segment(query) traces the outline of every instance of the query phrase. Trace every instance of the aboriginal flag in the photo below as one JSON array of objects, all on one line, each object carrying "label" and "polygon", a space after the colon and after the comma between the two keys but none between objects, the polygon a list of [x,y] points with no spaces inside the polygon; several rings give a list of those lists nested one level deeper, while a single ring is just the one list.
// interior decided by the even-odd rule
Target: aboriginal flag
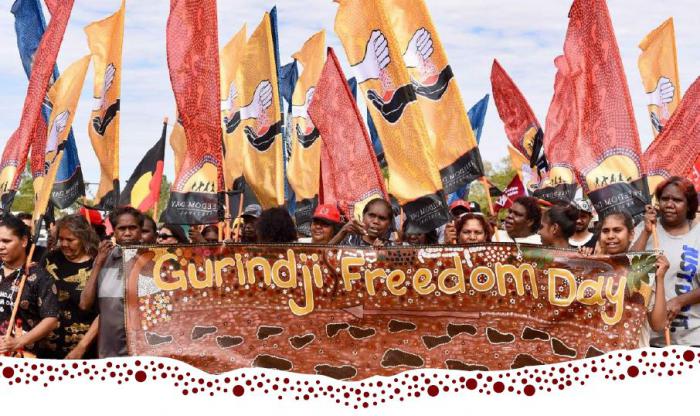
[{"label": "aboriginal flag", "polygon": [[163,173],[164,157],[167,123],[167,118],[163,123],[162,132],[161,136],[157,143],[148,151],[133,172],[120,196],[120,205],[129,205],[137,209],[143,213],[155,206],[160,196],[161,186]]}]

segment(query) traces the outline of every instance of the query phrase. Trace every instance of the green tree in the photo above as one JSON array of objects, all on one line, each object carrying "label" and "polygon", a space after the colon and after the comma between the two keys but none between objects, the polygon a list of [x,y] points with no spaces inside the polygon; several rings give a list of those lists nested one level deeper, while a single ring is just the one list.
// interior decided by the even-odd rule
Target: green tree
[{"label": "green tree", "polygon": [[34,200],[33,179],[27,168],[21,175],[21,180],[20,185],[14,199],[11,210],[15,212],[27,212],[32,213],[34,209]]},{"label": "green tree", "polygon": [[[504,157],[495,166],[489,162],[484,162],[484,168],[486,176],[491,182],[501,190],[504,190],[516,174],[516,172],[511,165],[509,157]],[[485,214],[489,213],[489,206],[486,194],[487,190],[485,190],[483,182],[472,182],[468,199],[476,202],[480,205],[482,210]],[[501,219],[506,214],[502,211],[499,216]],[[493,203],[495,203],[495,198],[491,198]]]}]

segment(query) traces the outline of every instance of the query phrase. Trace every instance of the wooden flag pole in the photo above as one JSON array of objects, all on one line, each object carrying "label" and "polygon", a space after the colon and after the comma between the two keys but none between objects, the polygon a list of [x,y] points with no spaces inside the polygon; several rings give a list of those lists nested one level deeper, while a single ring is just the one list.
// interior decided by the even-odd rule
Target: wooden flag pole
[{"label": "wooden flag pole", "polygon": [[230,205],[230,201],[228,192],[226,192],[225,195],[225,213],[224,217],[225,221],[225,239],[223,240],[230,240],[231,238],[231,224]]},{"label": "wooden flag pole", "polygon": [[35,249],[35,244],[33,243],[31,244],[29,253],[24,266],[25,270],[23,275],[19,283],[14,304],[13,307],[5,336],[6,341],[11,338],[15,328],[15,322],[21,299],[26,280],[29,273],[31,262]]},{"label": "wooden flag pole", "polygon": [[[657,230],[656,228],[656,224],[652,224],[652,234],[654,250],[659,252],[660,248],[660,244],[658,238]],[[670,330],[668,326],[664,328],[664,335],[666,347],[671,345],[671,341]]]},{"label": "wooden flag pole", "polygon": [[[490,187],[487,180],[485,176],[482,176],[480,180],[484,188],[489,208],[490,215],[496,218],[497,226],[499,228],[499,223],[497,215],[495,212],[492,199],[490,193]],[[497,228],[494,233],[495,238],[497,243],[501,241],[498,235],[498,228]]]}]

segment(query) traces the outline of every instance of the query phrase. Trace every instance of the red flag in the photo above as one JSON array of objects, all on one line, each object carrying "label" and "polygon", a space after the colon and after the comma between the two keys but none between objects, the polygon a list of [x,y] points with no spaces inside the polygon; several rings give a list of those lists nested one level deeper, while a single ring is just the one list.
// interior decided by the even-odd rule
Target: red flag
[{"label": "red flag", "polygon": [[314,98],[308,108],[308,112],[314,124],[318,129],[323,142],[322,151],[322,181],[324,189],[321,203],[336,203],[349,219],[359,214],[369,200],[378,197],[388,199],[382,174],[373,153],[371,141],[344,75],[332,48],[328,48],[328,55],[314,94]]},{"label": "red flag", "polygon": [[565,57],[570,69],[576,100],[578,131],[578,143],[574,147],[576,151],[576,167],[584,176],[584,190],[591,191],[618,182],[629,182],[639,177],[643,171],[639,138],[625,74],[610,17],[604,0],[575,0],[569,14],[569,25],[564,46]]},{"label": "red flag", "polygon": [[220,85],[216,0],[171,0],[171,7],[167,25],[167,56],[171,81],[179,115],[186,134],[186,153],[182,166],[173,183],[171,196],[164,219],[168,222],[183,224],[215,223],[223,216],[223,206],[219,203],[223,200],[222,147],[222,137],[220,117]]},{"label": "red flag", "polygon": [[[41,141],[46,141],[46,126],[41,114],[41,107],[47,92],[59,50],[72,9],[74,0],[65,0],[54,6],[51,20],[41,40],[34,56],[34,65],[30,76],[29,83],[19,126],[7,142],[0,163],[0,195],[2,195],[2,209],[8,209],[11,204],[29,153],[30,145],[35,144],[41,147]],[[43,155],[43,149],[39,152]]]},{"label": "red flag", "polygon": [[555,79],[554,94],[547,114],[543,141],[544,149],[550,168],[549,175],[550,185],[571,184],[576,184],[576,172],[574,168],[574,163],[578,150],[576,146],[578,133],[577,114],[574,104],[575,98],[570,72],[566,60],[563,56],[559,56],[554,61],[557,71]]},{"label": "red flag", "polygon": [[649,180],[650,190],[654,190],[656,184],[663,179],[674,175],[686,177],[691,175],[700,155],[700,78],[698,78],[685,93],[680,104],[664,127],[662,131],[644,153],[643,158]]},{"label": "red flag", "polygon": [[[498,62],[494,60],[491,73],[491,80],[494,100],[500,117],[504,124],[507,136],[514,147],[531,161],[537,161],[538,169],[543,170],[547,168],[543,165],[544,157],[541,151],[541,143],[537,144],[538,134],[541,141],[542,130],[539,122],[527,101],[517,86]],[[533,153],[538,153],[533,157]]]},{"label": "red flag", "polygon": [[513,204],[515,200],[522,196],[526,196],[525,189],[519,176],[515,175],[495,204],[495,207],[497,211],[510,208]]}]

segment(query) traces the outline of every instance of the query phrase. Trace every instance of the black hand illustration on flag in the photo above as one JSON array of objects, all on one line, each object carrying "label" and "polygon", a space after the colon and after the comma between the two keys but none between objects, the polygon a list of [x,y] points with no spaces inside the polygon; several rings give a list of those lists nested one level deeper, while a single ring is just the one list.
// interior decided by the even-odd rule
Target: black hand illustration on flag
[{"label": "black hand illustration on flag", "polygon": [[98,134],[102,136],[106,133],[105,132],[109,125],[116,116],[120,108],[120,99],[117,99],[114,103],[109,106],[105,112],[103,117],[94,117],[92,121],[93,127]]},{"label": "black hand illustration on flag", "polygon": [[412,84],[407,84],[395,90],[388,101],[385,101],[378,93],[373,90],[369,90],[367,93],[367,97],[386,120],[391,123],[397,122],[401,117],[407,105],[414,101],[417,99],[414,88]]},{"label": "black hand illustration on flag", "polygon": [[318,130],[315,126],[313,129],[308,135],[304,134],[299,124],[297,124],[296,127],[297,135],[299,143],[301,144],[304,149],[309,148],[316,140],[320,135]]},{"label": "black hand illustration on flag", "polygon": [[226,127],[226,133],[229,134],[233,133],[239,125],[241,121],[241,118],[240,111],[238,111],[234,113],[230,119],[229,118],[225,116],[224,118],[224,122]]},{"label": "black hand illustration on flag", "polygon": [[253,128],[249,126],[245,127],[244,131],[249,142],[253,147],[259,151],[263,152],[268,150],[274,142],[276,136],[281,134],[281,121],[277,121],[275,124],[271,125],[267,131],[259,137],[253,129]]},{"label": "black hand illustration on flag", "polygon": [[454,75],[450,66],[448,64],[440,73],[435,83],[431,85],[426,85],[412,79],[412,83],[415,89],[416,94],[434,101],[439,101],[447,90],[450,81],[453,79]]}]

